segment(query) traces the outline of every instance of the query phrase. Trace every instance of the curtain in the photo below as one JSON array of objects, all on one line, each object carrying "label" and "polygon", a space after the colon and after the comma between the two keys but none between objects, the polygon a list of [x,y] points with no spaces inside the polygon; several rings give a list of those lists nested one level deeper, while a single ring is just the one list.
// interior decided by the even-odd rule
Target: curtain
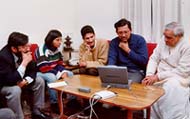
[{"label": "curtain", "polygon": [[181,22],[181,0],[121,0],[121,16],[131,21],[132,25],[133,32],[141,35],[145,38],[147,42],[159,42],[160,38],[161,39],[164,26],[170,22],[174,21],[179,22]]},{"label": "curtain", "polygon": [[181,9],[180,4],[181,4],[180,2],[182,1],[178,0],[152,0],[152,8],[153,6],[152,12],[153,16],[152,14],[152,41],[155,42],[159,42],[160,38],[161,39],[163,32],[164,26],[169,23],[175,21],[175,22],[179,22],[180,24],[181,20]]},{"label": "curtain", "polygon": [[132,32],[135,33],[142,35],[146,40],[146,41],[150,41],[151,39],[151,3],[150,1],[152,0],[122,0],[121,6],[122,10],[122,17],[127,19],[127,20],[131,21],[132,28]]}]

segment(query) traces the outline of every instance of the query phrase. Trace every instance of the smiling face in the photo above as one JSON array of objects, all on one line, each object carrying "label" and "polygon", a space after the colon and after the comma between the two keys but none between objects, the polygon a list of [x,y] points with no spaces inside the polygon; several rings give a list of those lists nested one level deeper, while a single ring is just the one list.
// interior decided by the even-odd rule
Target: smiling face
[{"label": "smiling face", "polygon": [[93,33],[87,33],[84,37],[83,39],[85,44],[87,44],[87,45],[91,47],[89,48],[93,48],[95,44],[95,34]]},{"label": "smiling face", "polygon": [[178,35],[177,36],[173,34],[175,33],[171,30],[167,30],[167,28],[164,32],[165,40],[164,38],[166,45],[167,45],[171,47],[175,47],[177,43],[178,43],[181,37]]},{"label": "smiling face", "polygon": [[130,37],[131,33],[131,31],[128,26],[127,24],[123,26],[117,28],[116,32],[118,36],[122,42],[127,42]]}]

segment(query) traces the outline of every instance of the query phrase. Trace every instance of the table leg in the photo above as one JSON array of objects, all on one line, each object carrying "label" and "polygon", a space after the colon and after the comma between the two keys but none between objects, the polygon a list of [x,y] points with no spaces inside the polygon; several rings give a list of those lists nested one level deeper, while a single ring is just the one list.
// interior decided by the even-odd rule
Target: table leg
[{"label": "table leg", "polygon": [[150,119],[150,117],[151,107],[147,108],[147,117],[145,118]]},{"label": "table leg", "polygon": [[131,110],[127,110],[127,119],[133,119],[133,111]]},{"label": "table leg", "polygon": [[62,92],[61,91],[57,91],[58,93],[58,101],[60,113],[60,117],[58,118],[63,119],[67,119],[67,117],[68,116],[64,115],[63,103],[62,96]]}]

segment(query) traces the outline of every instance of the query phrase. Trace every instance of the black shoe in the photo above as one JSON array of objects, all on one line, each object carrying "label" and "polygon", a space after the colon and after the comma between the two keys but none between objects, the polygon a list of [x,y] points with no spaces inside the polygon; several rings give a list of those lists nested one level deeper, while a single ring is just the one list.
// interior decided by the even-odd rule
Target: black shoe
[{"label": "black shoe", "polygon": [[51,103],[51,110],[53,113],[60,114],[59,107],[57,103],[53,103],[52,105]]},{"label": "black shoe", "polygon": [[34,114],[33,112],[32,117],[32,119],[54,119],[52,117],[48,115],[43,113],[38,114]]}]

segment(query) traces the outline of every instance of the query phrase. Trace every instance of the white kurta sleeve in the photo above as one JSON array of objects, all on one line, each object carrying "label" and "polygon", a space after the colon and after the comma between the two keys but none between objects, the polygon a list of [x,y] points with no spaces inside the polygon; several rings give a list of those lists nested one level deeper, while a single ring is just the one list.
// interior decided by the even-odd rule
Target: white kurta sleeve
[{"label": "white kurta sleeve", "polygon": [[156,48],[154,49],[153,53],[150,57],[147,65],[146,76],[148,76],[156,74],[158,65],[160,61],[160,50],[161,46],[160,45],[162,44],[158,44]]},{"label": "white kurta sleeve", "polygon": [[158,73],[159,80],[160,79],[165,79],[171,77],[175,75],[177,75],[184,78],[188,78],[188,77],[190,74],[190,48],[188,47],[184,47],[178,50],[179,54],[180,54],[179,59],[175,59],[178,60],[177,65],[176,63],[176,67],[171,68],[171,70],[163,71]]}]

